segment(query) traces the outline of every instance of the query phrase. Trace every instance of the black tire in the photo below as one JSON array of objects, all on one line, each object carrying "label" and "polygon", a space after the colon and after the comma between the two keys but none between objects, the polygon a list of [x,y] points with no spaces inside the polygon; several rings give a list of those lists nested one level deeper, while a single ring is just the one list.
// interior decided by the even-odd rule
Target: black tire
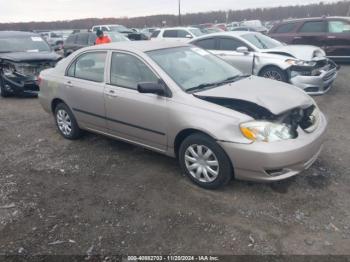
[{"label": "black tire", "polygon": [[[190,178],[192,182],[198,185],[203,188],[208,189],[216,189],[224,186],[231,180],[233,176],[233,172],[231,162],[222,148],[217,144],[215,140],[203,134],[197,133],[198,134],[193,134],[187,137],[180,145],[178,159],[183,172]],[[205,179],[203,172],[199,175],[200,179],[195,178],[189,169],[189,161],[184,159],[189,156],[190,148],[197,146],[198,151],[198,146],[202,146],[202,148],[205,152],[202,151],[203,158],[206,152],[209,152],[205,149],[209,149],[214,155],[208,160],[212,163],[216,159],[218,163],[218,168],[209,166],[213,171],[217,171],[218,175],[216,176],[215,180],[211,181],[199,181],[201,179]],[[205,172],[211,176],[208,171],[208,166],[205,167]],[[202,159],[199,161],[207,161]],[[212,179],[215,177],[213,175]],[[203,170],[203,167],[200,168]]]},{"label": "black tire", "polygon": [[259,76],[266,78],[275,80],[284,82],[288,82],[288,77],[286,72],[275,66],[269,66],[264,68],[263,69],[259,74]]},{"label": "black tire", "polygon": [[[82,135],[82,131],[79,127],[73,113],[67,105],[63,103],[59,103],[55,108],[54,113],[55,121],[59,132],[63,137],[67,139],[72,140],[78,139]],[[66,123],[70,127],[70,131],[64,127]],[[60,121],[61,119],[65,119],[64,123],[61,122],[61,128],[60,125]],[[69,117],[68,118],[64,118],[65,114]]]},{"label": "black tire", "polygon": [[0,74],[0,96],[3,97],[9,97],[10,95],[11,94],[7,91],[5,89],[2,77]]}]

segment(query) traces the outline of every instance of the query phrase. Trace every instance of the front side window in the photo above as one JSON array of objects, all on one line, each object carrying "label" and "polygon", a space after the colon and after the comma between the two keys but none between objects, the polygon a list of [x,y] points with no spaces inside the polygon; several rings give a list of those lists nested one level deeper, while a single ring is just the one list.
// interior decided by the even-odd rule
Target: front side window
[{"label": "front side window", "polygon": [[96,52],[94,53],[88,53],[84,54],[77,58],[77,59],[70,67],[67,72],[68,76],[95,82],[104,82],[104,75],[106,56],[106,52]]},{"label": "front side window", "polygon": [[76,41],[78,45],[82,45],[83,46],[88,45],[88,41],[89,35],[88,33],[81,33],[77,35],[77,39]]},{"label": "front side window", "polygon": [[184,30],[178,30],[177,33],[177,37],[182,38],[186,38],[187,36],[191,36],[192,37],[190,33]]},{"label": "front side window", "polygon": [[299,32],[304,33],[321,33],[325,32],[324,23],[323,21],[313,21],[311,22],[305,22],[299,31]]},{"label": "front side window", "polygon": [[345,21],[341,20],[336,21],[336,20],[332,21],[329,21],[328,24],[328,31],[331,33],[350,33],[350,22]]},{"label": "front side window", "polygon": [[144,62],[134,56],[129,54],[119,53],[113,53],[112,57],[110,77],[110,84],[118,86],[128,88],[136,90],[139,83],[146,82],[158,82],[158,78]]},{"label": "front side window", "polygon": [[160,30],[158,30],[154,31],[151,35],[151,38],[155,38],[158,37],[158,36],[160,32]]},{"label": "front side window", "polygon": [[286,23],[288,24],[283,24],[278,27],[275,31],[275,33],[289,33],[293,31],[295,27],[296,23]]},{"label": "front side window", "polygon": [[257,48],[260,49],[268,49],[278,47],[283,45],[282,43],[276,40],[262,34],[254,33],[249,33],[242,35],[242,38],[246,40],[251,44]]},{"label": "front side window", "polygon": [[146,52],[184,91],[190,91],[200,89],[204,85],[208,85],[229,79],[237,78],[242,74],[231,65],[212,54],[204,50],[197,47],[180,47],[176,48],[171,48]]},{"label": "front side window", "polygon": [[200,37],[198,36],[204,35],[201,31],[200,29],[194,28],[193,29],[189,29],[189,31],[196,37]]}]

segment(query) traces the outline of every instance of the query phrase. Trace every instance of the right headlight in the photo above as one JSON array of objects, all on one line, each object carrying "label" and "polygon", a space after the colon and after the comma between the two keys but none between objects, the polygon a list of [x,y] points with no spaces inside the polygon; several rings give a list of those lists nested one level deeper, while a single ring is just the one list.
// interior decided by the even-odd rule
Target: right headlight
[{"label": "right headlight", "polygon": [[290,127],[285,124],[275,123],[270,122],[266,121],[253,121],[244,123],[240,124],[240,129],[243,135],[248,139],[254,142],[271,142],[283,140],[292,139],[293,137]]}]

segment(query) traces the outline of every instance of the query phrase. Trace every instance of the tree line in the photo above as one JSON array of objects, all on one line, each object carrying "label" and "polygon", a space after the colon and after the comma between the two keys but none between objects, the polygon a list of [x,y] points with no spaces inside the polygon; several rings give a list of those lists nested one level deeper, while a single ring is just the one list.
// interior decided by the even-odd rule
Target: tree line
[{"label": "tree line", "polygon": [[[317,4],[286,6],[267,8],[257,8],[240,10],[217,11],[197,13],[190,13],[182,15],[181,19],[182,25],[191,25],[207,23],[222,23],[236,21],[251,20],[258,19],[264,21],[277,21],[292,18],[317,17],[326,15],[329,16],[350,16],[350,1],[338,1],[340,2],[328,3],[321,2]],[[126,17],[120,18],[89,18],[66,21],[9,23],[0,23],[0,30],[21,30],[25,31],[38,30],[52,30],[75,29],[88,29],[97,24],[121,24],[132,28],[155,27],[159,27],[163,25],[163,21],[166,21],[166,26],[175,26],[179,25],[179,20],[177,15],[151,15],[153,16],[136,17],[130,18]]]}]

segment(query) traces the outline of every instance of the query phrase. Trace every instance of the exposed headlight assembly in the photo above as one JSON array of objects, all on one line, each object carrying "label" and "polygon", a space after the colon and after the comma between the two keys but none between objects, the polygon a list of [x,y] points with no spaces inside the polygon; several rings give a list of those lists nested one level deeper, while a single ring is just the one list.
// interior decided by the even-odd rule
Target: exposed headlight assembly
[{"label": "exposed headlight assembly", "polygon": [[307,61],[292,59],[289,59],[285,60],[285,62],[291,65],[296,66],[308,67],[312,67],[316,65],[316,62],[314,61]]},{"label": "exposed headlight assembly", "polygon": [[13,75],[16,70],[14,65],[10,64],[5,64],[3,67],[3,72],[5,76],[8,76]]},{"label": "exposed headlight assembly", "polygon": [[240,124],[240,129],[243,135],[248,139],[254,142],[271,142],[291,139],[295,137],[294,136],[289,126],[285,125],[287,124],[274,123],[266,121],[253,121],[244,123]]}]

